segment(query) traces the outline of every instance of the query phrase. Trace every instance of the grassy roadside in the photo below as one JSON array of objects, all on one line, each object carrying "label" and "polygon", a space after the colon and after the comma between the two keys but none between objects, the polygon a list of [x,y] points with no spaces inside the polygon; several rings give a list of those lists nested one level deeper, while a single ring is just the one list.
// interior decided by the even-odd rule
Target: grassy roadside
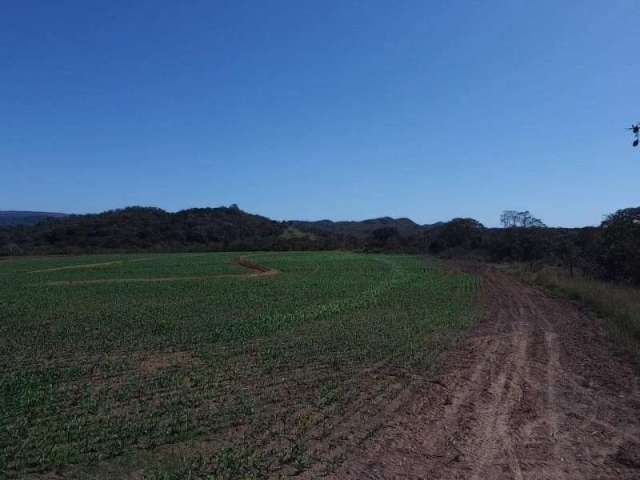
[{"label": "grassy roadside", "polygon": [[510,265],[507,270],[529,283],[540,286],[553,293],[562,295],[585,305],[605,320],[606,326],[615,338],[620,341],[640,359],[640,288],[612,283],[590,278],[577,274],[573,278],[562,269],[555,267],[545,267],[533,272],[525,265]]}]

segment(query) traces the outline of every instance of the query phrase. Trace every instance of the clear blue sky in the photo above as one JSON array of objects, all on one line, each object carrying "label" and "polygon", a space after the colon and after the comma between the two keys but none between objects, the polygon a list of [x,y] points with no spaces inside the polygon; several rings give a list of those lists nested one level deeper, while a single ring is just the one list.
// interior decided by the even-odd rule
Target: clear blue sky
[{"label": "clear blue sky", "polygon": [[360,219],[376,216],[408,216],[422,224],[467,215],[494,226],[502,209],[528,209],[551,225],[597,225],[603,214],[619,208],[640,205],[640,150],[631,148],[631,134],[623,129],[640,118],[640,2],[630,1],[337,1],[50,1],[10,0],[3,2],[0,23],[0,210],[23,209],[85,213],[132,205],[158,206],[168,210],[238,203],[242,209],[280,219]]}]

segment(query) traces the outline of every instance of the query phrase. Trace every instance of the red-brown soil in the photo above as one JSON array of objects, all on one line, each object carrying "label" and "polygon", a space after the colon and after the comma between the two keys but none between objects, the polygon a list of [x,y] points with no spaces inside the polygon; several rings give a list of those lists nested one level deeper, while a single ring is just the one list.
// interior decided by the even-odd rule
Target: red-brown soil
[{"label": "red-brown soil", "polygon": [[631,358],[622,353],[603,330],[602,322],[583,312],[567,300],[553,298],[489,267],[473,267],[483,278],[483,298],[486,310],[485,318],[465,340],[445,358],[442,374],[428,389],[420,390],[385,421],[382,429],[348,458],[331,477],[337,479],[463,479],[477,480],[500,479],[640,479],[640,405],[639,374]]}]

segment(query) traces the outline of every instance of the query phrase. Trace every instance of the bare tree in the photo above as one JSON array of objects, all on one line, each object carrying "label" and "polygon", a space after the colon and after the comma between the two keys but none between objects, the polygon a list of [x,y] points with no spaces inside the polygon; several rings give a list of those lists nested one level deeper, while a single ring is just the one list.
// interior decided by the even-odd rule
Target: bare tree
[{"label": "bare tree", "polygon": [[504,210],[500,217],[500,221],[504,228],[543,228],[547,226],[539,219],[533,216],[528,210],[526,211]]},{"label": "bare tree", "polygon": [[506,210],[502,212],[500,217],[500,221],[504,228],[510,228],[517,227],[518,212],[514,210]]},{"label": "bare tree", "polygon": [[547,227],[539,218],[533,217],[529,211],[525,211],[523,212],[519,212],[519,216],[520,226],[524,228],[542,228]]}]

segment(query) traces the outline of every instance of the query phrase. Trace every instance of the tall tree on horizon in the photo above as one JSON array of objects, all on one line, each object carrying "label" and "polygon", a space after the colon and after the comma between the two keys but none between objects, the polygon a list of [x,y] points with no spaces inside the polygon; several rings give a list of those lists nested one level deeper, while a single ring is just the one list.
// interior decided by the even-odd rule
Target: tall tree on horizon
[{"label": "tall tree on horizon", "polygon": [[547,226],[538,218],[534,217],[527,209],[526,211],[504,210],[500,217],[500,221],[504,228],[543,228]]}]

